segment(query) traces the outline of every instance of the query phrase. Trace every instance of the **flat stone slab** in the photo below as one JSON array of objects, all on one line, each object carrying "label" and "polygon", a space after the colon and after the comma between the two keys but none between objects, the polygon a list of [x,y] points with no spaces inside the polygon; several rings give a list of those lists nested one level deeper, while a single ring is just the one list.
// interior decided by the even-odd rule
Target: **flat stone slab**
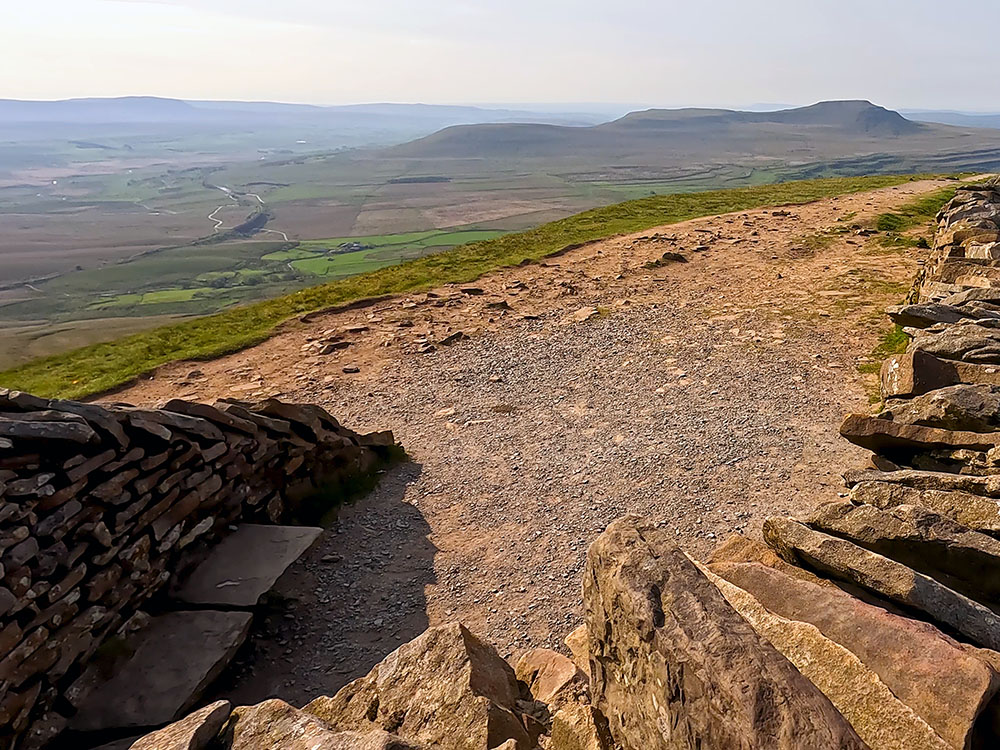
[{"label": "flat stone slab", "polygon": [[173,596],[180,601],[190,604],[240,608],[256,606],[262,596],[272,589],[278,579],[316,540],[323,531],[319,528],[244,524],[235,532],[225,538],[178,588]]},{"label": "flat stone slab", "polygon": [[128,644],[134,651],[130,659],[107,681],[97,687],[87,695],[71,725],[72,729],[83,732],[134,727],[150,728],[165,725],[182,717],[226,667],[248,635],[252,614],[244,612],[178,611],[155,617],[148,626],[131,637]]}]

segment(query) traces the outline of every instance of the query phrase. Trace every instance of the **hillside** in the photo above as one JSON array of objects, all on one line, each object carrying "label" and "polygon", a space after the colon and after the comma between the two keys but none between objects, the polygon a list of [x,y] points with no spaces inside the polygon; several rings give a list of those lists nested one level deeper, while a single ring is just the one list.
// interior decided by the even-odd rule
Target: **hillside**
[{"label": "hillside", "polygon": [[[385,654],[431,625],[460,619],[506,654],[556,643],[579,622],[580,575],[587,545],[607,523],[626,512],[664,519],[664,532],[699,557],[733,531],[754,532],[768,515],[805,511],[842,484],[838,473],[860,461],[862,452],[836,436],[845,409],[866,409],[871,381],[857,367],[890,327],[880,310],[903,299],[925,253],[884,235],[860,236],[851,225],[873,226],[881,214],[894,212],[921,232],[956,182],[928,179],[779,209],[735,204],[740,193],[671,197],[696,201],[706,216],[681,223],[652,219],[644,230],[587,244],[535,263],[495,271],[470,284],[438,284],[362,307],[334,310],[296,323],[257,347],[212,361],[176,363],[105,399],[147,405],[176,397],[201,401],[229,397],[250,401],[278,394],[289,401],[321,404],[355,430],[391,429],[414,461],[387,473],[374,495],[339,512],[336,531],[317,547],[296,580],[289,618],[279,620],[277,637],[259,640],[260,655],[226,697],[247,704],[277,694],[298,706],[363,674]],[[328,561],[332,555],[358,565],[349,577]],[[639,213],[635,203],[617,208],[618,217]]]},{"label": "hillside", "polygon": [[1000,131],[996,132],[914,122],[895,112],[865,101],[838,101],[773,112],[753,112],[707,109],[650,110],[631,113],[615,121],[589,127],[572,127],[531,124],[490,124],[454,126],[407,144],[386,149],[383,155],[418,159],[441,158],[513,158],[622,157],[645,157],[649,164],[663,164],[666,153],[717,160],[720,155],[735,153],[757,156],[820,158],[846,157],[864,153],[909,154],[928,149],[968,148],[974,141],[979,147],[1000,148]]},{"label": "hillside", "polygon": [[499,268],[537,261],[579,244],[696,217],[769,205],[807,202],[826,197],[910,182],[909,176],[878,176],[859,178],[822,179],[698,193],[654,196],[591,210],[529,230],[469,244],[407,262],[320,285],[269,300],[233,308],[217,314],[186,321],[37,360],[0,373],[0,385],[48,395],[75,397],[111,389],[173,360],[214,357],[255,344],[271,335],[279,324],[298,315],[388,294],[410,293],[445,283],[466,283]]}]

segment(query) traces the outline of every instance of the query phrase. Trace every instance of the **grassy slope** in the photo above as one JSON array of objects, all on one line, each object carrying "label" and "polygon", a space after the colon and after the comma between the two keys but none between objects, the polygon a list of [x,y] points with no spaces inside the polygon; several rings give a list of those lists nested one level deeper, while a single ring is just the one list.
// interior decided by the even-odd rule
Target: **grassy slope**
[{"label": "grassy slope", "polygon": [[[879,215],[874,223],[876,228],[889,234],[875,239],[880,245],[891,247],[914,247],[916,243],[912,236],[898,234],[925,228],[931,236],[934,232],[934,222],[938,212],[955,194],[955,188],[947,188],[928,194],[900,207],[895,211]],[[886,319],[887,328],[879,343],[869,355],[869,360],[859,365],[858,370],[863,374],[878,376],[883,362],[890,357],[905,351],[910,342],[910,338],[901,327]],[[872,385],[870,396],[872,403],[881,402],[881,394],[877,384]]]},{"label": "grassy slope", "polygon": [[80,397],[119,386],[167,362],[183,359],[209,358],[244,348],[264,340],[280,323],[300,314],[370,297],[426,289],[439,284],[468,282],[494,269],[546,257],[571,245],[699,217],[771,205],[806,202],[826,197],[895,185],[914,179],[910,176],[878,176],[870,177],[820,179],[718,191],[653,196],[587,211],[534,229],[461,246],[409,262],[306,289],[282,297],[240,307],[39,360],[0,373],[0,385],[51,397]]}]

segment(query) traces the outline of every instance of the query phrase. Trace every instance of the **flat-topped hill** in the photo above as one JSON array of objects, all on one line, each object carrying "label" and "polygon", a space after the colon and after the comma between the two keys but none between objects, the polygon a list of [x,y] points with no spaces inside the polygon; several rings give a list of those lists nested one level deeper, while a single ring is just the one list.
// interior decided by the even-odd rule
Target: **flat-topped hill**
[{"label": "flat-topped hill", "polygon": [[[589,127],[529,124],[490,124],[454,126],[415,141],[385,150],[386,155],[417,158],[529,157],[558,158],[588,153],[632,155],[668,150],[710,156],[732,151],[787,155],[790,142],[805,154],[826,156],[849,155],[862,148],[872,152],[903,153],[932,144],[943,145],[960,135],[969,136],[967,129],[943,125],[912,122],[898,113],[863,100],[821,102],[811,106],[770,112],[751,112],[717,109],[656,109],[634,112],[612,122]],[[1000,133],[980,130],[974,135],[983,142],[1000,143]]]}]

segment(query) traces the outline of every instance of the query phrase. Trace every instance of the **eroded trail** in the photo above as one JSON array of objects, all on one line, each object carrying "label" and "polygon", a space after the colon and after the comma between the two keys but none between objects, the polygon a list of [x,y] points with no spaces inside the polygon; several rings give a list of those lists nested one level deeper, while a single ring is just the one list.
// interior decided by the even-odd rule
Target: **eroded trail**
[{"label": "eroded trail", "polygon": [[[610,520],[627,512],[661,518],[688,550],[703,554],[728,532],[756,529],[767,515],[809,508],[843,490],[838,474],[864,455],[836,435],[842,414],[867,407],[867,386],[857,369],[860,356],[872,350],[884,329],[883,307],[901,300],[916,272],[919,251],[895,254],[852,232],[818,237],[906,203],[948,183],[925,181],[781,210],[770,209],[702,219],[588,245],[537,265],[508,269],[471,284],[314,318],[251,350],[206,363],[172,365],[113,399],[145,404],[177,396],[197,399],[270,397],[321,403],[354,430],[392,429],[414,461],[388,473],[377,491],[341,512],[338,523],[294,570],[289,608],[270,617],[255,642],[256,654],[226,693],[247,704],[276,693],[295,703],[333,691],[430,625],[459,618],[507,653],[554,644],[579,622],[579,577],[587,545]],[[648,268],[666,252],[682,253],[688,261]]]}]

